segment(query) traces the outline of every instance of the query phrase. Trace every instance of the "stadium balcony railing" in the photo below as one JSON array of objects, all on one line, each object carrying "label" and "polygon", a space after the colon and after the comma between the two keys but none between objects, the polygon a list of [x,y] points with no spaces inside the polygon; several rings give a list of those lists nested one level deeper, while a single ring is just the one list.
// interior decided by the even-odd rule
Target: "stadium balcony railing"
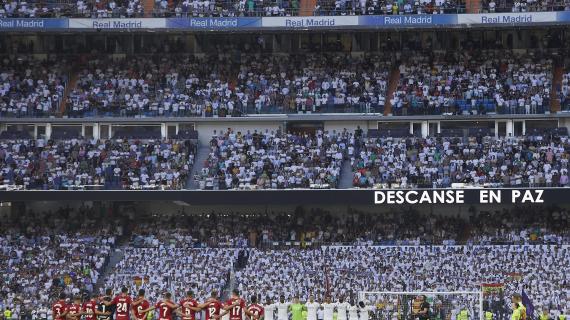
[{"label": "stadium balcony railing", "polygon": [[[256,109],[253,105],[244,106],[240,108],[235,108],[233,114],[229,114],[224,108],[216,111],[210,110],[204,110],[201,115],[192,114],[190,110],[168,111],[161,113],[157,111],[144,110],[130,111],[118,104],[110,105],[104,110],[94,107],[87,111],[77,112],[65,110],[63,115],[72,118],[107,117],[125,117],[136,118],[159,117],[218,117],[223,118],[228,116],[235,117],[241,117],[257,115],[296,114],[367,114],[380,115],[384,114],[384,106],[376,104],[356,103],[346,103],[334,103],[318,106],[314,105],[308,106],[292,106],[276,105],[264,106],[260,109]],[[480,99],[475,106],[463,99],[458,99],[449,108],[424,108],[415,103],[404,108],[392,108],[393,116],[436,115],[470,115],[493,114],[526,114],[525,108],[498,107],[493,99]],[[19,114],[1,113],[0,117],[34,117],[57,116],[57,112],[46,114],[31,110],[25,115]],[[538,106],[535,114],[543,114],[551,110],[547,100],[542,106]]]}]

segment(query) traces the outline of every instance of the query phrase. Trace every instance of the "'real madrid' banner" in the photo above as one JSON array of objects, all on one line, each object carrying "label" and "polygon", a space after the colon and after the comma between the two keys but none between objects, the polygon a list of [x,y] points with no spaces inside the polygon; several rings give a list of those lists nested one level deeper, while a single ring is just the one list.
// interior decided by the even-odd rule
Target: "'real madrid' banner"
[{"label": "'real madrid' banner", "polygon": [[201,18],[189,17],[167,18],[108,18],[98,19],[76,18],[49,18],[45,19],[25,18],[10,18],[0,19],[0,31],[28,31],[33,32],[41,30],[58,31],[81,30],[118,31],[170,29],[175,30],[202,31],[279,30],[311,30],[315,29],[324,30],[343,29],[347,30],[393,28],[391,29],[410,28],[465,28],[469,27],[510,28],[518,26],[541,25],[570,25],[570,11],[557,12],[496,13],[468,14],[399,15],[367,16],[311,16],[289,17],[223,17]]},{"label": "'real madrid' banner", "polygon": [[450,26],[457,24],[457,14],[432,14],[428,15],[397,15],[375,16],[359,16],[359,25],[368,27],[389,28],[399,28],[414,27],[412,28],[425,27]]},{"label": "'real madrid' banner", "polygon": [[33,30],[56,29],[68,29],[68,19],[64,18],[60,19],[51,18],[51,19],[20,18],[2,18],[0,21],[0,31],[5,30]]},{"label": "'real madrid' banner", "polygon": [[210,18],[168,18],[166,21],[166,27],[172,29],[183,29],[212,30],[235,29],[253,29],[261,27],[262,23],[261,22],[262,18],[236,17],[214,17]]},{"label": "'real madrid' banner", "polygon": [[359,20],[358,16],[305,16],[303,17],[266,17],[262,18],[262,28],[269,28],[292,29],[303,29],[326,28],[330,29],[342,27],[359,27]]},{"label": "'real madrid' banner", "polygon": [[463,14],[457,15],[457,23],[465,25],[520,25],[540,23],[552,23],[557,22],[558,17],[557,12],[528,12],[526,13],[498,13],[476,14]]},{"label": "'real madrid' banner", "polygon": [[130,18],[120,19],[111,18],[97,19],[71,18],[69,21],[69,29],[84,29],[119,30],[144,29],[162,29],[166,28],[166,19],[162,18]]}]

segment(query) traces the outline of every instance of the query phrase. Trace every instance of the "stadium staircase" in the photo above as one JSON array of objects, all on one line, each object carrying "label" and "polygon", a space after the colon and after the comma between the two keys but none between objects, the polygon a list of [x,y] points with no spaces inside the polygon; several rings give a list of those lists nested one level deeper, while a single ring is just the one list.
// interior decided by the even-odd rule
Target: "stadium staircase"
[{"label": "stadium staircase", "polygon": [[562,81],[564,70],[563,66],[559,65],[554,68],[553,75],[552,88],[550,93],[551,103],[551,113],[555,113],[561,110],[561,104],[559,96],[559,93],[561,89]]},{"label": "stadium staircase", "polygon": [[465,4],[466,8],[466,13],[478,13],[480,12],[481,4],[481,0],[466,0]]},{"label": "stadium staircase", "polygon": [[[152,18],[152,15],[154,10],[155,0],[143,0],[143,4],[144,16],[146,18]],[[170,3],[169,4],[170,6]]]},{"label": "stadium staircase", "polygon": [[384,112],[383,114],[386,116],[392,114],[392,109],[391,100],[395,91],[397,89],[400,78],[400,73],[399,68],[395,67],[397,68],[393,69],[390,75],[388,87],[386,96],[386,100]]},{"label": "stadium staircase", "polygon": [[104,286],[104,279],[111,273],[112,273],[115,267],[118,263],[124,256],[124,252],[127,246],[129,241],[129,237],[123,237],[115,248],[111,253],[108,261],[102,272],[101,272],[97,281],[94,287],[94,292],[98,292]]},{"label": "stadium staircase", "polygon": [[76,86],[79,77],[79,73],[76,67],[74,65],[68,73],[69,75],[69,80],[65,88],[62,100],[60,101],[59,110],[61,115],[65,114],[66,102],[66,100],[70,93]]},{"label": "stadium staircase", "polygon": [[317,3],[317,0],[301,0],[300,3],[300,8],[299,15],[302,16],[312,16],[314,11],[314,9]]},{"label": "stadium staircase", "polygon": [[193,177],[200,172],[204,166],[209,154],[210,150],[209,146],[199,146],[197,153],[192,171],[195,174],[192,174],[188,177],[187,186],[188,189],[199,189],[199,183]]},{"label": "stadium staircase", "polygon": [[344,160],[342,166],[338,188],[343,189],[347,189],[352,187],[353,185],[352,184],[353,176],[351,162],[350,160]]}]

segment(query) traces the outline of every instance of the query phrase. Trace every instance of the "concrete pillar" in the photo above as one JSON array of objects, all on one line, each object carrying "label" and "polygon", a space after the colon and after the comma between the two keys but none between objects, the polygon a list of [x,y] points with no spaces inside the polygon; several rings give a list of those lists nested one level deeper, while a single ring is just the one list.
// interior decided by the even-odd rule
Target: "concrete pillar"
[{"label": "concrete pillar", "polygon": [[52,127],[50,123],[47,123],[46,126],[46,139],[50,139],[51,137],[52,131]]},{"label": "concrete pillar", "polygon": [[421,124],[421,133],[423,138],[426,138],[429,134],[429,126],[427,121],[423,121]]},{"label": "concrete pillar", "polygon": [[506,136],[508,137],[512,137],[514,132],[514,127],[513,120],[508,120],[506,124]]}]

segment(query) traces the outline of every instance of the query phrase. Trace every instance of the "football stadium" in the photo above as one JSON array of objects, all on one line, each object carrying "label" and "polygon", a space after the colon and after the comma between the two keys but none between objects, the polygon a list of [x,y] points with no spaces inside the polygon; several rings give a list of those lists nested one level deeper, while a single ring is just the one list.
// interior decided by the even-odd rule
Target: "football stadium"
[{"label": "football stadium", "polygon": [[0,320],[570,320],[570,0],[0,0]]}]

